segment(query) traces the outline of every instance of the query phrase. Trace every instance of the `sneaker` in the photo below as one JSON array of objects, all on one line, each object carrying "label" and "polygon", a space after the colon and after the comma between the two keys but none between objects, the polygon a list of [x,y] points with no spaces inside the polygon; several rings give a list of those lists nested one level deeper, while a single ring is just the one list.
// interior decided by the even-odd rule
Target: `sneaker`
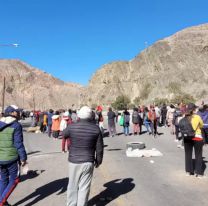
[{"label": "sneaker", "polygon": [[176,142],[179,142],[179,140],[177,139],[173,140]]},{"label": "sneaker", "polygon": [[206,176],[202,175],[200,175],[196,174],[196,178],[201,179],[208,178]]}]

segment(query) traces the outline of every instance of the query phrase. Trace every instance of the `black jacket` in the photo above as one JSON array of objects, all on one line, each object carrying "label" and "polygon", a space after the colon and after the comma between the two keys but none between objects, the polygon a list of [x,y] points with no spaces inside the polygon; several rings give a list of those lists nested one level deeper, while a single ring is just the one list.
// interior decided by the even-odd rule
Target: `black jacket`
[{"label": "black jacket", "polygon": [[108,125],[115,125],[115,120],[116,116],[115,112],[111,111],[110,110],[107,114],[108,118]]},{"label": "black jacket", "polygon": [[80,164],[78,163],[92,162],[96,164],[98,166],[102,163],[103,155],[103,139],[102,134],[99,127],[93,123],[87,120],[82,120],[82,118],[79,122],[71,124],[63,131],[63,137],[68,138],[70,138],[71,142],[69,150],[69,159],[68,157],[69,162],[75,163]]}]

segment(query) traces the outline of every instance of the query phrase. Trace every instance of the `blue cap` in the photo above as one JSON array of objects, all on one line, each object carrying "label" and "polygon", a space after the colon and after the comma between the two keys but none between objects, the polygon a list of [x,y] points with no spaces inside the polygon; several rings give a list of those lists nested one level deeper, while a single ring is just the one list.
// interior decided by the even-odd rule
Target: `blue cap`
[{"label": "blue cap", "polygon": [[5,114],[9,114],[13,112],[20,112],[20,109],[15,105],[12,105],[8,106],[5,110]]}]

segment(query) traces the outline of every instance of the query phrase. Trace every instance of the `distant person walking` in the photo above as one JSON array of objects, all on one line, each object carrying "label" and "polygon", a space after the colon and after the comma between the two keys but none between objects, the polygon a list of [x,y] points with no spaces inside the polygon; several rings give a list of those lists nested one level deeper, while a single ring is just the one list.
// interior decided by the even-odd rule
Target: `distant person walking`
[{"label": "distant person walking", "polygon": [[111,107],[110,106],[108,113],[107,112],[108,120],[108,124],[109,136],[112,137],[116,135],[116,127],[115,123],[116,119],[116,115],[115,112],[113,112]]},{"label": "distant person walking", "polygon": [[52,124],[52,116],[54,115],[53,112],[54,112],[51,108],[48,113],[48,117],[47,126],[48,130],[47,128],[48,136],[51,137],[52,129],[51,130]]},{"label": "distant person walking", "polygon": [[92,110],[88,106],[84,106],[79,110],[78,115],[80,121],[76,123],[69,125],[63,132],[63,136],[66,138],[70,138],[71,141],[69,153],[69,180],[67,192],[67,206],[87,206],[90,190],[94,167],[98,167],[102,163],[103,155],[103,138],[99,126],[92,122]]},{"label": "distant person walking", "polygon": [[19,182],[19,165],[20,163],[23,167],[26,163],[27,157],[25,149],[23,142],[23,136],[22,127],[18,120],[19,114],[19,110],[17,106],[11,105],[6,108],[4,115],[4,117],[0,119],[0,206],[9,206],[7,200]]}]

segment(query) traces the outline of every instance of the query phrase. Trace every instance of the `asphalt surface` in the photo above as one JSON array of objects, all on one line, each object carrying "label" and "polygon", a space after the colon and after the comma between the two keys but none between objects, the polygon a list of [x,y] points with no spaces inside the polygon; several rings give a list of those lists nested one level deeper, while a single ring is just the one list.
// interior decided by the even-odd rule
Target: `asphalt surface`
[{"label": "asphalt surface", "polygon": [[[190,206],[194,205],[201,206],[208,206],[208,178],[198,179],[195,177],[186,177],[184,169],[184,150],[176,147],[178,143],[174,142],[174,136],[170,134],[169,128],[159,128],[159,135],[155,138],[145,133],[139,136],[125,136],[121,134],[118,136],[104,138],[105,148],[103,164],[97,169],[95,169],[88,206],[103,206],[107,205],[112,206],[157,206],[161,205],[168,206]],[[30,206],[34,205],[41,206],[47,206],[66,205],[66,194],[68,179],[68,170],[67,153],[61,153],[61,140],[55,140],[51,139],[45,134],[24,133],[24,138],[28,156],[29,168],[30,170],[28,175],[22,175],[22,181],[17,187],[9,199],[10,203],[15,206]],[[126,144],[133,141],[140,141],[145,143],[147,149],[155,148],[164,154],[162,157],[158,157],[130,158],[126,156]],[[208,171],[206,168],[206,162],[208,155],[208,147],[205,145],[204,150],[205,175],[208,175]],[[119,125],[116,129],[119,133],[122,129]]]}]

